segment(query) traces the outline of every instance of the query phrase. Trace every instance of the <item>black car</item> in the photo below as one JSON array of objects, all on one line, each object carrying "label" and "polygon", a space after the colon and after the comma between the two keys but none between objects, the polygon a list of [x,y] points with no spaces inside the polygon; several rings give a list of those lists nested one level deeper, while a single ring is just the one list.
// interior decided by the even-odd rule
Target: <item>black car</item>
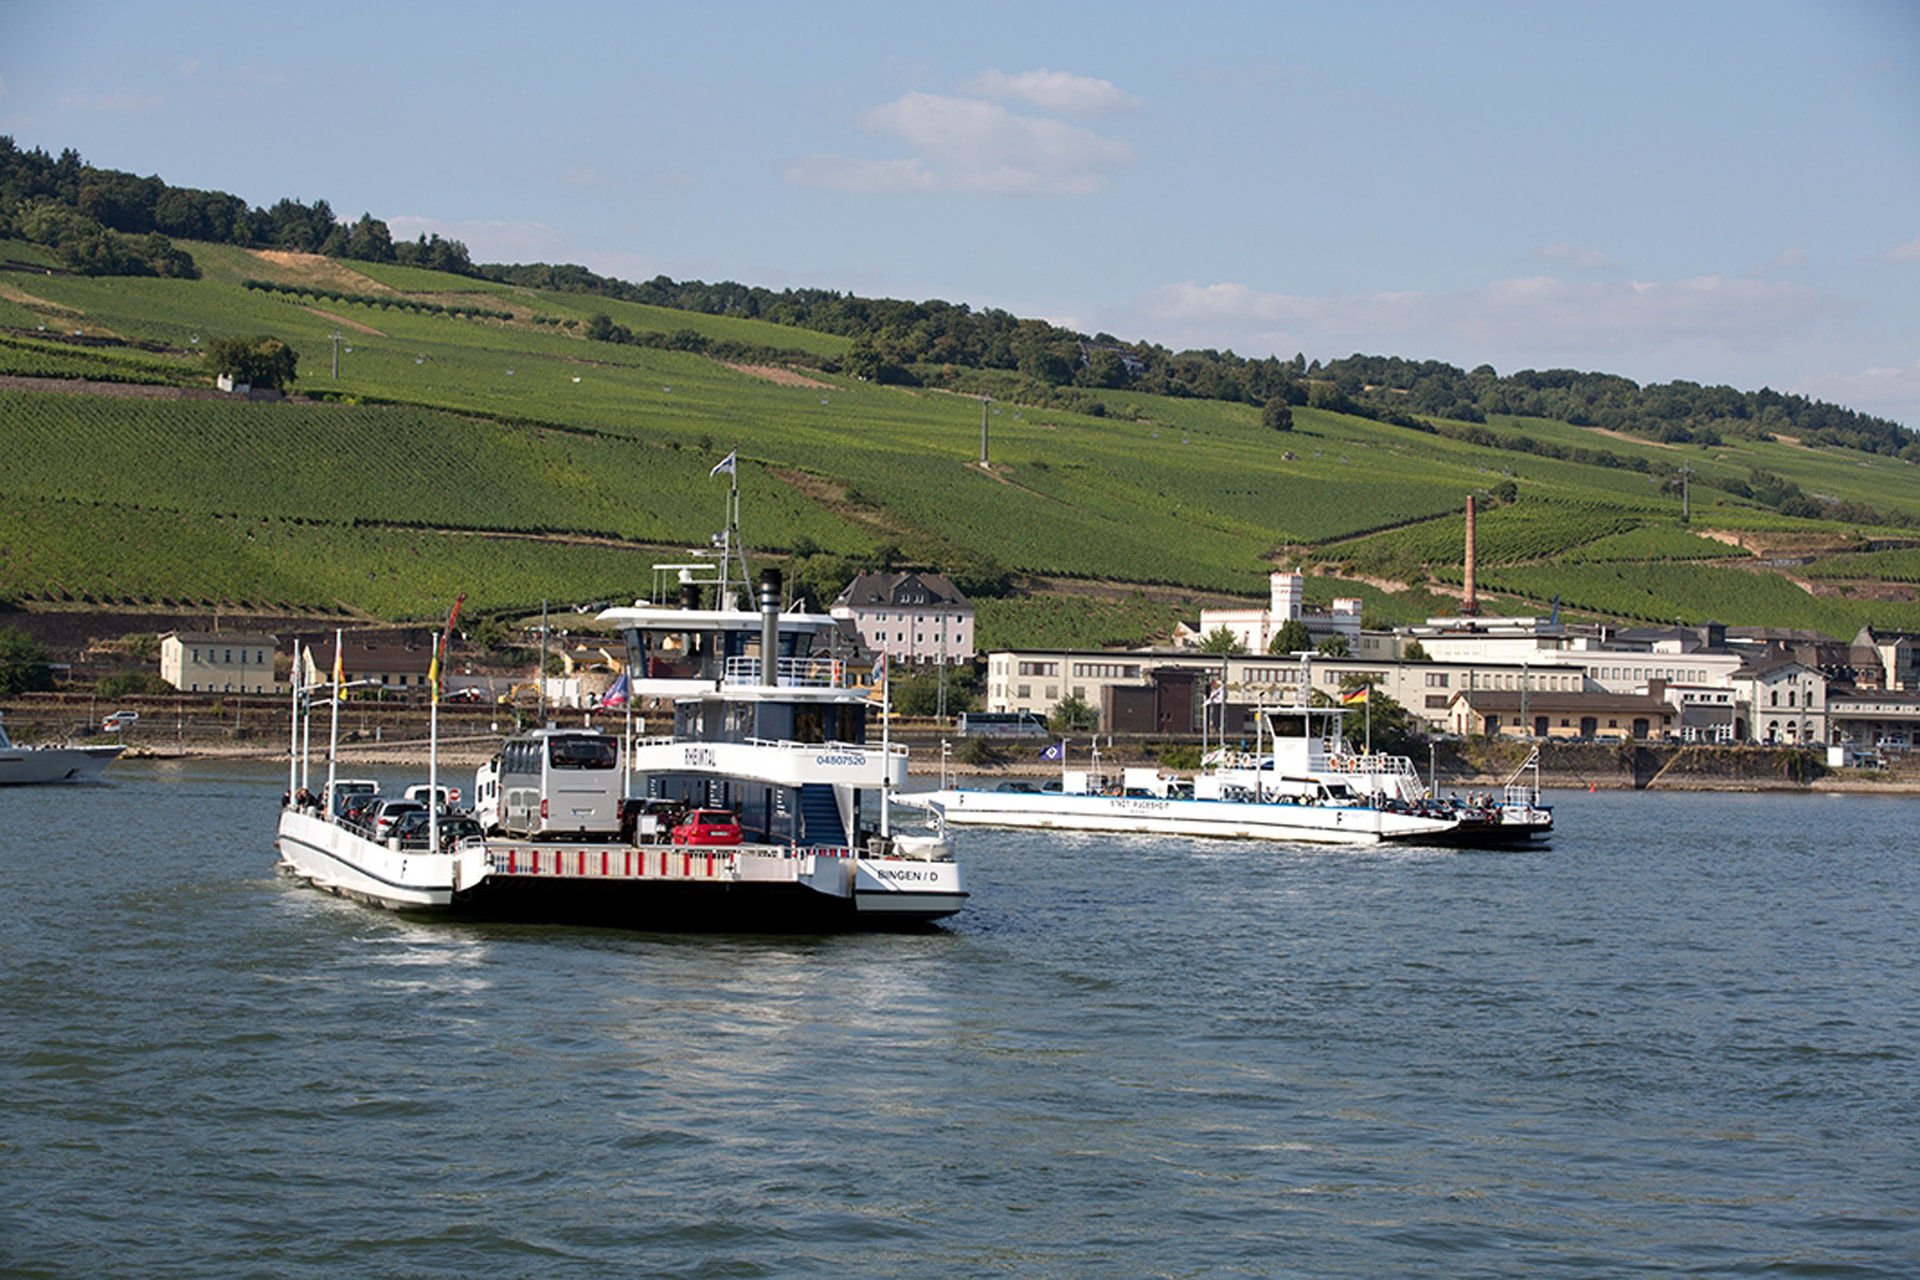
[{"label": "black car", "polygon": [[[387,832],[387,839],[399,839],[403,848],[425,849],[428,845],[430,815],[424,809],[403,813]],[[483,839],[483,833],[478,822],[467,814],[442,814],[438,822],[438,832],[442,849],[449,850],[469,839]]]}]

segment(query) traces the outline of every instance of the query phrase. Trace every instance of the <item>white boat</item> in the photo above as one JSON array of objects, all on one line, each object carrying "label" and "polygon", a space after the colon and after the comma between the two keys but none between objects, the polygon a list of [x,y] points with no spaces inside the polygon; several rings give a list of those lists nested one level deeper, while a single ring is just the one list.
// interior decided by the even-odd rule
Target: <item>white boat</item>
[{"label": "white boat", "polygon": [[1552,810],[1539,802],[1538,788],[1519,785],[1517,773],[1500,797],[1439,798],[1431,795],[1406,757],[1348,752],[1340,747],[1341,708],[1257,707],[1256,724],[1271,735],[1270,746],[1253,752],[1214,752],[1206,771],[1190,779],[1143,767],[1103,773],[1098,765],[1078,770],[1065,767],[1065,743],[1059,750],[1064,766],[1058,784],[1003,783],[993,789],[949,787],[915,798],[956,826],[969,824],[1344,844],[1510,845],[1530,842],[1551,832]]},{"label": "white boat", "polygon": [[0,785],[102,783],[105,766],[119,757],[125,748],[120,745],[56,746],[32,746],[14,743],[0,723]]},{"label": "white boat", "polygon": [[[546,753],[565,747],[572,760],[590,756],[579,732],[526,734],[506,764],[497,759],[477,772],[475,794],[495,828],[448,840],[380,841],[333,812],[333,800],[291,780],[277,840],[282,868],[322,889],[390,908],[650,928],[805,930],[912,926],[961,911],[968,894],[944,833],[894,833],[887,798],[906,774],[906,749],[868,740],[876,707],[840,659],[817,647],[838,630],[831,617],[781,611],[778,572],[762,575],[760,612],[731,607],[725,573],[703,565],[668,566],[684,594],[671,606],[640,602],[600,614],[627,642],[629,696],[672,699],[676,729],[670,736],[618,737],[623,821],[610,831],[596,818],[561,836],[556,822],[503,819],[514,807],[497,801],[507,790],[550,772]],[[675,845],[652,818],[652,807],[674,804],[737,814],[741,844]],[[584,779],[567,779],[577,800]]]}]

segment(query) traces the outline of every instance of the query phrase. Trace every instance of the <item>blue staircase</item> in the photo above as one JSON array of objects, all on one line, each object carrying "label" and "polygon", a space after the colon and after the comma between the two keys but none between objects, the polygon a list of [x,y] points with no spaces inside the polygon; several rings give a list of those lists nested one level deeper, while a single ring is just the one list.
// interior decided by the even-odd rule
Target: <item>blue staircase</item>
[{"label": "blue staircase", "polygon": [[845,846],[848,842],[832,786],[828,784],[803,784],[800,789],[799,806],[801,821],[800,843],[809,846]]}]

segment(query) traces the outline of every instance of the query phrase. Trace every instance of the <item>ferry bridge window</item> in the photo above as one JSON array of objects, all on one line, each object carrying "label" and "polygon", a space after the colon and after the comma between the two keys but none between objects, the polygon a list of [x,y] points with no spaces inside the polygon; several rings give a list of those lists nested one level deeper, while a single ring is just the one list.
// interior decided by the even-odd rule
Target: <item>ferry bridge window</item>
[{"label": "ferry bridge window", "polygon": [[617,767],[616,745],[610,738],[561,737],[549,740],[549,758],[553,767],[559,769],[608,769]]}]

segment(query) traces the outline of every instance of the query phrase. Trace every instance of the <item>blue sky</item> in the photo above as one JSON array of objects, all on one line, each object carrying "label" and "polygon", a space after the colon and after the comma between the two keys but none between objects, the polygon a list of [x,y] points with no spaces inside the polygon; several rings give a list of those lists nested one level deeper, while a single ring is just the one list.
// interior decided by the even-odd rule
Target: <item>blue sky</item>
[{"label": "blue sky", "polygon": [[463,240],[481,261],[572,261],[632,280],[665,275],[988,305],[1130,340],[1325,359],[1363,352],[1513,369],[1565,367],[1803,392],[1920,427],[1920,3],[1285,4],[811,5],[32,3],[0,0],[0,129],[24,146],[73,147],[93,163],[236,193],[253,203],[325,197],[346,218],[370,211],[407,237],[428,229]]}]

